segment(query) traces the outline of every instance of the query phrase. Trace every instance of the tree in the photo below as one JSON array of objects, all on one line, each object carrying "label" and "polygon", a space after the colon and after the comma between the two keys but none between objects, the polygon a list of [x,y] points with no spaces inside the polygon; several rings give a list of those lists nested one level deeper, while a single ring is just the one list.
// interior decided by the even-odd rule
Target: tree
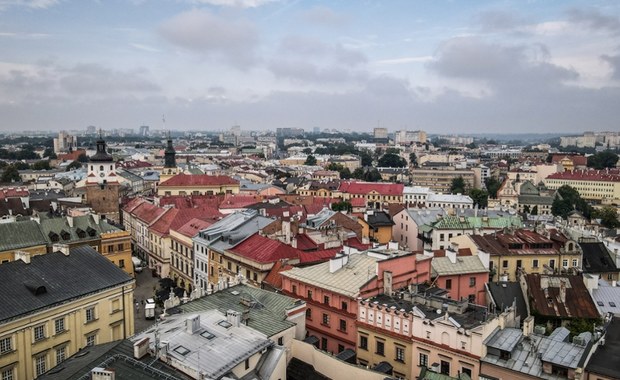
[{"label": "tree", "polygon": [[74,169],[78,169],[82,167],[82,164],[78,161],[73,161],[66,167],[66,171],[69,171]]},{"label": "tree", "polygon": [[372,182],[377,182],[381,180],[381,176],[377,169],[375,168],[358,168],[353,171],[352,177],[358,179],[365,181]]},{"label": "tree", "polygon": [[372,166],[373,159],[371,155],[366,151],[362,151],[360,154],[361,162],[362,166],[366,167],[367,166]]},{"label": "tree", "polygon": [[469,191],[469,195],[472,199],[474,203],[474,206],[478,205],[477,206],[482,209],[487,207],[488,205],[488,194],[485,190],[477,189],[474,188]]},{"label": "tree", "polygon": [[88,162],[88,158],[86,154],[84,153],[83,153],[78,156],[77,161],[83,163]]},{"label": "tree", "polygon": [[531,215],[538,215],[538,206],[536,205],[532,208],[531,213]]},{"label": "tree", "polygon": [[568,214],[574,210],[569,200],[560,198],[557,194],[552,204],[551,211],[552,215],[559,216],[563,218],[567,218]]},{"label": "tree", "polygon": [[593,211],[593,207],[585,200],[581,197],[578,191],[572,187],[568,185],[562,185],[557,191],[560,196],[571,206],[571,209],[575,209],[581,212],[586,218],[590,219],[592,215]]},{"label": "tree", "polygon": [[450,191],[452,194],[456,194],[460,193],[461,194],[465,194],[465,190],[466,186],[465,182],[462,176],[459,176],[452,179],[452,181]]},{"label": "tree", "polygon": [[530,207],[529,205],[525,205],[523,209],[523,212],[527,214],[530,214],[531,212]]},{"label": "tree", "polygon": [[57,157],[56,153],[54,152],[53,148],[49,147],[47,147],[44,152],[43,155],[44,159],[45,157],[49,157],[51,159],[56,159]]},{"label": "tree", "polygon": [[501,182],[495,177],[488,177],[485,181],[485,185],[487,189],[488,193],[491,198],[496,199],[497,197],[497,192],[501,186]]},{"label": "tree", "polygon": [[346,201],[341,201],[343,202],[338,202],[332,203],[331,207],[333,211],[340,211],[351,212],[352,210],[352,206],[350,202]]},{"label": "tree", "polygon": [[34,170],[50,170],[51,168],[48,160],[41,160],[32,164],[31,167]]},{"label": "tree", "polygon": [[349,169],[340,164],[331,162],[326,168],[327,170],[338,171],[341,179],[347,179],[351,178],[351,173]]},{"label": "tree", "polygon": [[26,170],[30,169],[30,167],[27,163],[23,162],[16,162],[12,165],[18,170]]},{"label": "tree", "polygon": [[608,150],[606,151],[600,152],[588,157],[587,166],[596,169],[614,168],[619,158],[618,154],[617,154]]},{"label": "tree", "polygon": [[466,145],[467,148],[470,149],[476,149],[477,147],[477,145],[476,144],[472,142],[472,143]]},{"label": "tree", "polygon": [[379,167],[386,167],[399,168],[406,167],[407,165],[406,160],[398,155],[393,153],[389,153],[385,154],[379,159],[378,164]]},{"label": "tree", "polygon": [[417,160],[417,156],[415,152],[411,152],[413,153],[410,153],[409,158],[410,163],[413,167],[417,167],[418,165]]},{"label": "tree", "polygon": [[301,151],[305,154],[308,155],[312,153],[312,149],[310,148],[305,148]]},{"label": "tree", "polygon": [[13,182],[17,182],[21,181],[21,177],[20,176],[17,168],[13,165],[8,165],[10,166],[6,167],[0,179],[3,183]]},{"label": "tree", "polygon": [[614,206],[608,205],[599,209],[594,212],[595,217],[601,219],[601,223],[604,227],[612,229],[620,227],[620,221],[618,218],[618,214]]},{"label": "tree", "polygon": [[313,166],[317,164],[317,162],[316,158],[312,155],[308,155],[304,163],[304,165]]}]

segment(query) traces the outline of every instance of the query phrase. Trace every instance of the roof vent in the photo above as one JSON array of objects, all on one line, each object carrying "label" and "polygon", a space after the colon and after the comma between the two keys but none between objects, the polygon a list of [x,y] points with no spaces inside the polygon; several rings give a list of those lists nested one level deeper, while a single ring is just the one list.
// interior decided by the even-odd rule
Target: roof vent
[{"label": "roof vent", "polygon": [[33,282],[24,282],[24,286],[34,295],[37,296],[48,293],[47,292],[46,287],[43,285],[37,284]]}]

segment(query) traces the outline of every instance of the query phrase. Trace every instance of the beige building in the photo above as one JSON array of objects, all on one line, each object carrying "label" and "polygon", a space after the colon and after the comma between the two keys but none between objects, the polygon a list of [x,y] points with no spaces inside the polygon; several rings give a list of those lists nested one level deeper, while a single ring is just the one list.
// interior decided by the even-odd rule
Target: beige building
[{"label": "beige building", "polygon": [[607,200],[620,200],[620,171],[616,170],[595,170],[579,171],[556,173],[549,176],[544,180],[545,186],[551,190],[555,190],[564,185],[568,185],[577,190],[583,199],[600,201]]},{"label": "beige building", "polygon": [[204,174],[194,175],[178,174],[159,184],[157,192],[158,196],[183,195],[206,195],[229,194],[238,194],[240,186],[238,181],[228,176],[213,176]]},{"label": "beige building", "polygon": [[91,345],[106,343],[127,338],[134,334],[133,294],[135,283],[134,279],[111,263],[92,248],[85,246],[69,250],[32,257],[27,254],[18,254],[17,260],[0,266],[1,291],[4,296],[3,306],[0,310],[0,379],[34,379],[81,349]]},{"label": "beige building", "polygon": [[475,174],[473,170],[463,170],[450,166],[444,166],[446,167],[430,168],[415,168],[411,170],[412,185],[417,186],[427,187],[436,192],[449,193],[453,179],[459,177],[463,178],[468,189],[475,188],[480,188],[480,180]]}]

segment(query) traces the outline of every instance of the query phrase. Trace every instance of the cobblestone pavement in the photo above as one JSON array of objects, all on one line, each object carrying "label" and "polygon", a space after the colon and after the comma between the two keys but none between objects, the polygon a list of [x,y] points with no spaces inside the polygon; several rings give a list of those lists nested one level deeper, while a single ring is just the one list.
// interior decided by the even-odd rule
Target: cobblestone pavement
[{"label": "cobblestone pavement", "polygon": [[[135,316],[134,331],[137,333],[143,331],[155,323],[155,319],[145,319],[144,314],[144,304],[148,298],[152,298],[154,295],[154,288],[158,286],[159,277],[152,277],[151,271],[146,268],[140,273],[136,273],[136,288],[134,291],[134,306]],[[162,312],[158,306],[154,315],[160,314]],[[138,302],[138,306],[136,310],[136,302]]]}]

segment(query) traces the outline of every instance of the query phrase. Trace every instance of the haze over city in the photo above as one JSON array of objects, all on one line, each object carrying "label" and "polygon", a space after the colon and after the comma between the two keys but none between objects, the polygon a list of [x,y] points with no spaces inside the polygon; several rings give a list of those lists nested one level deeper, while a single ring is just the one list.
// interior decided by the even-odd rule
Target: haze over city
[{"label": "haze over city", "polygon": [[0,0],[0,105],[1,131],[80,129],[90,125],[105,128],[162,127],[162,114],[166,115],[168,127],[175,129],[224,129],[237,124],[248,130],[273,129],[278,127],[351,129],[367,132],[378,126],[390,129],[424,129],[430,133],[502,131],[576,133],[586,130],[618,130],[620,62],[618,39],[620,32],[620,3],[613,1],[516,1],[463,3],[448,1],[373,1],[355,2],[234,0],[154,1],[119,1]]}]

